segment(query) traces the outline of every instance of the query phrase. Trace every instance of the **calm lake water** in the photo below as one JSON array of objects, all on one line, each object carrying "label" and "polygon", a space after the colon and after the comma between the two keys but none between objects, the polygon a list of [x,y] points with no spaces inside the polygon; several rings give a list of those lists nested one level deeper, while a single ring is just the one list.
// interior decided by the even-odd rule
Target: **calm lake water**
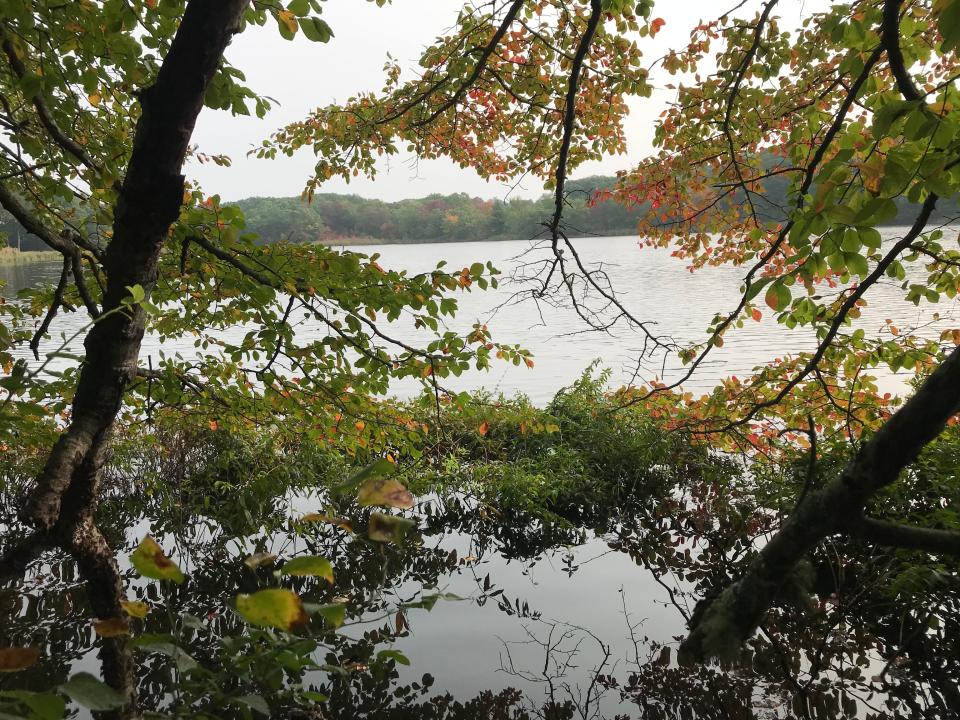
[{"label": "calm lake water", "polygon": [[[417,272],[430,271],[441,258],[455,268],[490,259],[507,280],[497,290],[457,294],[461,308],[456,319],[447,321],[448,327],[464,334],[478,320],[488,323],[496,341],[521,344],[535,355],[534,369],[498,363],[488,373],[473,372],[445,381],[445,386],[458,390],[485,388],[510,394],[522,391],[542,405],[560,388],[572,382],[595,360],[613,372],[611,383],[617,386],[632,379],[644,338],[624,326],[607,333],[587,332],[583,321],[571,310],[531,301],[509,302],[524,286],[508,281],[523,265],[546,257],[526,241],[361,246],[353,249],[369,254],[382,254],[381,265]],[[640,247],[635,236],[575,240],[579,252],[590,266],[603,269],[626,308],[639,320],[655,323],[654,331],[682,343],[702,340],[713,314],[735,308],[744,269],[724,267],[688,272],[685,263],[660,250]],[[788,354],[814,349],[813,333],[779,326],[764,307],[765,318],[726,335],[725,342],[684,386],[691,391],[707,391],[722,377],[748,375],[754,367]],[[925,326],[924,334],[937,337],[942,329],[958,327],[958,302],[944,299],[936,306],[916,306],[904,300],[899,284],[885,279],[868,293],[869,305],[856,325],[872,335],[880,332],[888,318],[899,328]],[[0,268],[0,279],[7,283],[6,293],[40,283],[55,283],[61,270],[57,263]],[[674,357],[655,356],[641,363],[638,377],[643,380],[658,378],[669,382],[682,375],[682,367]],[[78,314],[62,314],[55,320],[47,347],[53,349],[62,332],[69,336],[85,320]],[[898,377],[878,370],[883,391],[903,391],[904,372]],[[165,343],[161,351],[189,357],[196,353],[191,342]],[[426,337],[401,323],[389,331],[404,341]],[[145,364],[148,354],[156,359],[161,350],[158,341],[147,337],[141,355]],[[411,381],[393,386],[399,396],[415,393],[420,386]],[[898,238],[903,229],[885,228],[884,239]],[[320,333],[322,328],[306,324],[297,333]],[[23,348],[22,357],[30,359],[28,350]]]},{"label": "calm lake water", "polygon": [[[687,582],[670,569],[655,576],[641,565],[643,535],[649,528],[630,527],[637,517],[625,508],[613,535],[586,521],[555,536],[538,524],[507,529],[513,536],[493,537],[489,520],[472,512],[452,513],[444,522],[418,508],[423,541],[386,560],[346,544],[334,531],[313,540],[309,550],[330,557],[339,576],[354,582],[351,611],[361,620],[432,585],[464,599],[439,601],[431,612],[408,612],[410,634],[395,643],[411,660],[394,684],[412,683],[428,672],[436,679],[430,694],[448,693],[464,701],[483,691],[518,687],[535,715],[548,697],[551,681],[558,697],[587,700],[578,718],[791,718],[791,694],[755,676],[745,693],[730,692],[740,704],[735,714],[716,713],[711,702],[691,700],[685,707],[670,657],[655,661],[663,645],[674,647],[685,626],[683,615],[671,601],[671,589],[688,611]],[[595,360],[612,371],[614,384],[632,377],[642,339],[625,329],[606,334],[587,332],[573,311],[527,302],[505,305],[519,288],[506,281],[498,290],[460,295],[460,314],[449,326],[463,333],[477,320],[488,323],[498,342],[518,342],[533,352],[537,364],[532,370],[499,363],[490,373],[469,373],[446,384],[456,389],[488,388],[509,393],[522,392],[545,404],[559,388],[572,382]],[[698,340],[714,313],[735,306],[742,269],[709,268],[693,273],[666,252],[640,248],[635,236],[576,241],[587,261],[602,267],[633,316],[658,323],[658,331],[682,342]],[[259,549],[287,555],[303,549],[287,534],[233,537],[223,529],[230,502],[212,511],[208,530],[186,530],[154,516],[118,522],[118,553],[122,559],[145,533],[153,532],[190,574],[190,593],[159,597],[155,586],[129,576],[129,593],[161,604],[196,603],[195,615],[206,613],[203,603],[236,586],[245,554]],[[73,657],[72,669],[97,671],[88,619],[84,613],[75,570],[69,562],[57,559],[41,564],[28,582],[15,589],[23,598],[7,602],[14,618],[4,640],[36,639],[39,626],[50,635],[48,659],[34,681],[37,689],[62,681],[68,668],[55,658]],[[723,376],[748,374],[753,367],[789,353],[814,349],[811,334],[779,327],[766,311],[764,320],[734,332],[686,387],[705,391]],[[418,272],[431,270],[441,258],[455,268],[490,259],[508,277],[531,258],[527,242],[365,246],[358,251],[382,254],[381,264]],[[952,300],[935,307],[941,318],[933,323],[933,309],[904,302],[897,286],[885,283],[874,289],[859,325],[869,333],[879,332],[888,317],[897,327],[924,326],[930,335],[958,324],[958,307]],[[657,682],[665,694],[680,693],[679,706],[623,701],[618,688],[596,692],[597,672],[621,679],[641,666],[665,673]],[[19,288],[57,281],[60,269],[56,263],[0,268],[6,297]],[[354,699],[330,708],[331,717],[380,717],[375,692],[358,692]],[[278,500],[278,511],[287,516],[323,509],[324,498],[300,496]],[[45,347],[49,351],[84,322],[79,314],[60,314]],[[147,338],[141,357],[179,352],[187,358],[195,352],[192,343],[174,345]],[[654,361],[642,366],[641,378],[675,379],[681,371],[674,359],[659,367]],[[869,702],[846,715],[825,709],[817,718],[865,717]],[[887,374],[880,379],[883,389],[903,390],[903,377]],[[370,564],[383,563],[382,573],[371,580],[357,570]],[[360,643],[367,625],[357,625],[342,634]],[[390,332],[406,340],[421,337],[404,325]],[[417,391],[416,384],[399,384],[393,389],[399,396]],[[695,686],[709,694],[710,681]],[[898,236],[897,229],[887,229],[887,239]],[[149,673],[140,694],[148,695]],[[347,593],[340,585],[326,593]],[[320,332],[304,325],[299,333]],[[617,545],[622,534],[634,540]]]}]

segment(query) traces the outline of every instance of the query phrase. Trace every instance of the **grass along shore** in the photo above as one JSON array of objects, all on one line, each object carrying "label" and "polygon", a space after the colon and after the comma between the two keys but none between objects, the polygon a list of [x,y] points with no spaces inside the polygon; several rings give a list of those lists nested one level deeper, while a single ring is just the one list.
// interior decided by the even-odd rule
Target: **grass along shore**
[{"label": "grass along shore", "polygon": [[8,266],[53,261],[58,259],[62,256],[54,251],[18,251],[16,248],[0,248],[0,266]]}]

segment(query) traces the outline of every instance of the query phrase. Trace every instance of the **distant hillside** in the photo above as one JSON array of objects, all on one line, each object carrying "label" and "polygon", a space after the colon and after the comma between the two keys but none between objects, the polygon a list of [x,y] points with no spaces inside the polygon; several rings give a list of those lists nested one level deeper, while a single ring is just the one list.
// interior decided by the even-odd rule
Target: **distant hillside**
[{"label": "distant hillside", "polygon": [[[553,213],[553,197],[546,194],[538,200],[513,199],[508,201],[479,199],[460,193],[449,195],[434,194],[424,198],[388,203],[352,195],[320,194],[309,205],[298,198],[249,198],[236,203],[245,213],[249,229],[267,243],[283,238],[298,242],[319,241],[329,243],[367,241],[387,243],[417,243],[530,238],[543,231],[543,224]],[[564,221],[573,236],[633,234],[639,220],[648,210],[646,205],[628,209],[614,202],[602,202],[588,208],[587,201],[596,190],[611,187],[615,181],[614,177],[596,176],[568,182],[569,206],[565,211]],[[765,196],[769,202],[758,203],[758,209],[771,221],[783,220],[783,213],[777,209],[785,205],[788,181],[784,175],[768,180]],[[888,225],[910,224],[918,208],[898,197],[899,213]]]},{"label": "distant hillside", "polygon": [[[543,230],[542,224],[553,212],[553,199],[547,195],[538,200],[513,199],[509,201],[481,199],[458,193],[450,195],[435,195],[391,203],[363,198],[355,195],[317,194],[309,205],[298,198],[249,198],[235,203],[244,211],[249,229],[267,243],[283,238],[298,242],[334,242],[365,238],[382,242],[407,243],[529,238]],[[568,183],[571,205],[565,215],[565,223],[579,234],[607,235],[633,233],[642,211],[638,209],[628,210],[613,203],[605,203],[588,209],[586,202],[596,189],[610,186],[615,180],[610,177],[594,177]]]},{"label": "distant hillside", "polygon": [[[384,243],[421,243],[532,238],[543,231],[543,224],[553,213],[553,197],[547,193],[538,200],[512,199],[508,201],[475,198],[462,193],[430,196],[389,203],[357,195],[317,194],[309,205],[297,197],[275,198],[253,197],[234,203],[244,211],[249,231],[258,235],[263,243],[286,239],[296,242],[322,242],[331,244],[373,242]],[[567,182],[569,206],[565,211],[564,221],[572,236],[634,234],[639,220],[649,209],[644,205],[629,209],[613,202],[602,202],[588,208],[587,201],[597,190],[611,187],[615,181],[614,177],[595,176]],[[784,207],[788,182],[785,175],[767,180],[766,196],[769,201],[757,204],[771,222],[783,219],[776,207]],[[0,234],[5,235],[8,243],[16,247],[18,228],[12,217],[0,210]],[[911,223],[917,208],[898,197],[899,214],[888,224],[901,225]],[[47,249],[38,238],[20,231],[21,247],[25,250]],[[942,207],[935,220],[946,217]],[[955,203],[954,214],[960,213]]]}]

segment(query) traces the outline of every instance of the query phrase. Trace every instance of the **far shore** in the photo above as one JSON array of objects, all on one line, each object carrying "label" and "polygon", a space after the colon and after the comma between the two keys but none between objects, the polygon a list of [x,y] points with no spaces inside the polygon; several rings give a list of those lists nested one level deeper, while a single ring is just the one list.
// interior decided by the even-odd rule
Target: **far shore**
[{"label": "far shore", "polygon": [[[376,245],[425,244],[439,244],[463,242],[489,242],[512,241],[527,239],[508,236],[498,236],[472,239],[468,240],[442,239],[380,238],[365,236],[345,236],[343,237],[327,237],[316,240],[316,244],[330,247]],[[623,228],[605,231],[601,233],[589,234],[570,233],[569,237],[577,239],[631,236],[636,235],[636,228]]]},{"label": "far shore", "polygon": [[9,266],[53,261],[62,258],[60,254],[54,251],[20,251],[14,248],[0,248],[0,266]]}]

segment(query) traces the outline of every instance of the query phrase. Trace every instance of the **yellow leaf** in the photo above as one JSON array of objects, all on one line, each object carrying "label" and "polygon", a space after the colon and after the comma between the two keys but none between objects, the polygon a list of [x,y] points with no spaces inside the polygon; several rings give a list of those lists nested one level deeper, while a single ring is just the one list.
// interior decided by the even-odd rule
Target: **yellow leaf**
[{"label": "yellow leaf", "polygon": [[95,107],[99,105],[102,99],[102,97],[99,93],[95,92],[88,95],[88,99],[91,104]]},{"label": "yellow leaf", "polygon": [[333,584],[334,578],[331,563],[326,559],[320,556],[309,555],[294,558],[285,563],[281,570],[281,574],[301,577],[310,576],[319,577]]},{"label": "yellow leaf", "polygon": [[144,577],[162,580],[171,580],[178,584],[182,583],[185,577],[179,567],[164,554],[161,548],[151,536],[145,536],[130,557],[131,564]]},{"label": "yellow leaf", "polygon": [[123,610],[128,616],[141,619],[146,617],[150,610],[148,603],[141,601],[129,601],[125,600],[120,603]]},{"label": "yellow leaf", "polygon": [[278,12],[278,20],[284,24],[291,34],[295,34],[298,29],[298,24],[295,14],[287,10]]},{"label": "yellow leaf", "polygon": [[254,625],[274,627],[287,631],[305,625],[309,619],[299,595],[287,589],[275,588],[258,591],[250,595],[245,594],[239,595],[236,600],[236,610],[245,620]]},{"label": "yellow leaf", "polygon": [[5,648],[0,648],[0,672],[16,672],[30,667],[36,663],[40,655],[39,649],[34,647],[7,647]]}]

